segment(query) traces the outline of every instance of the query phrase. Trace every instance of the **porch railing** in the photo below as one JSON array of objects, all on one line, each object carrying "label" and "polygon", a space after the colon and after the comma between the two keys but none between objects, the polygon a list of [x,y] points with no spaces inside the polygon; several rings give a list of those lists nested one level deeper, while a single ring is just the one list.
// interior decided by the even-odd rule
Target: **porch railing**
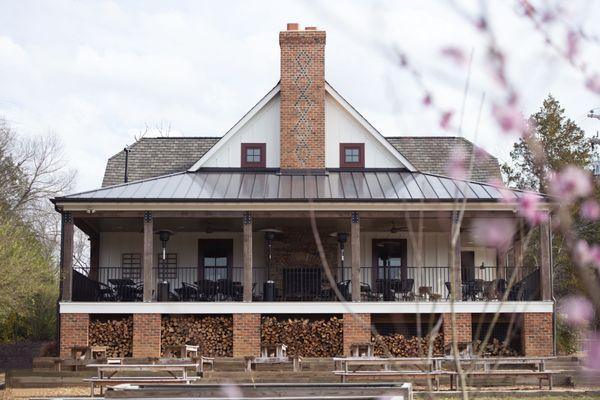
[{"label": "porch railing", "polygon": [[[369,266],[360,268],[360,289],[361,301],[446,301],[450,296],[450,267],[373,267]],[[285,267],[270,268],[268,275],[266,268],[253,267],[252,301],[264,301],[264,283],[269,280],[274,288],[273,301],[328,301],[351,300],[352,287],[350,267],[331,269],[332,282],[323,268]],[[240,267],[225,269],[201,269],[195,266],[166,269],[155,269],[156,282],[169,282],[169,301],[242,301],[244,269]],[[539,299],[539,269],[535,267],[500,268],[484,266],[461,271],[462,286],[459,298],[465,301],[490,301],[505,298],[510,301]],[[141,301],[143,296],[143,285],[141,271],[133,271],[118,267],[101,267],[98,272],[98,280],[92,279],[83,272],[74,271],[73,301]]]}]

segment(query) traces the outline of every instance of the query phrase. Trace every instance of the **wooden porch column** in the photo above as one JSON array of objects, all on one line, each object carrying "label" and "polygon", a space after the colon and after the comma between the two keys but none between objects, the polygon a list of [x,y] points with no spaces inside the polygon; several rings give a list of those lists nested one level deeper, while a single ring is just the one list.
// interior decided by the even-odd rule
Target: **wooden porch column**
[{"label": "wooden porch column", "polygon": [[505,279],[507,278],[506,275],[507,252],[497,250],[497,255],[496,260],[497,264],[496,269],[497,267],[497,277]]},{"label": "wooden porch column", "polygon": [[523,243],[523,234],[521,229],[518,229],[516,239],[513,244],[513,249],[514,269],[512,273],[516,281],[520,281],[523,276],[523,265],[524,261],[523,258],[524,254]]},{"label": "wooden porch column", "polygon": [[360,273],[360,218],[358,212],[352,212],[351,217],[351,283],[352,291],[351,295],[352,301],[360,301],[360,282],[361,278]]},{"label": "wooden porch column", "polygon": [[89,236],[90,244],[90,263],[89,278],[93,280],[98,281],[99,275],[99,269],[100,247],[100,243],[99,236],[100,235],[97,234]]},{"label": "wooden porch column", "polygon": [[62,212],[62,238],[61,277],[62,301],[72,301],[73,283],[73,256],[74,234],[74,227],[72,215],[70,212]]},{"label": "wooden porch column", "polygon": [[143,302],[149,302],[153,300],[155,290],[154,286],[153,261],[153,217],[151,212],[145,211],[143,219],[143,262]]},{"label": "wooden porch column", "polygon": [[546,222],[540,224],[540,253],[539,257],[540,261],[540,271],[539,275],[540,279],[540,292],[541,300],[551,300],[552,293],[551,282],[551,238],[551,221],[549,216]]},{"label": "wooden porch column", "polygon": [[[450,280],[452,289],[451,292],[453,300],[462,300],[462,287],[461,264],[461,244],[459,220],[459,213],[455,211],[452,214],[452,220],[450,232],[450,244],[451,252],[450,257],[452,270],[450,274]],[[452,242],[454,233],[458,231],[458,238],[453,250],[452,248]],[[452,279],[452,275],[454,275],[454,279]]]},{"label": "wooden porch column", "polygon": [[253,270],[252,272],[253,265],[253,257],[252,253],[253,247],[253,239],[252,235],[253,231],[252,217],[250,213],[246,212],[243,217],[243,266],[244,270],[243,277],[243,302],[252,302]]}]

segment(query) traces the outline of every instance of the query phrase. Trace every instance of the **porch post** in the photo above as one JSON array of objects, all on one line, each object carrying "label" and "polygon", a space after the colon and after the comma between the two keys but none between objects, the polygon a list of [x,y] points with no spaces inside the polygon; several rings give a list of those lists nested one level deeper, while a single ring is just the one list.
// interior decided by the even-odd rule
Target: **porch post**
[{"label": "porch post", "polygon": [[352,294],[351,292],[352,301],[360,301],[360,236],[360,218],[358,212],[352,212],[351,217],[351,280]]},{"label": "porch post", "polygon": [[523,234],[521,229],[519,228],[517,232],[517,236],[515,241],[513,243],[513,250],[514,268],[512,272],[515,278],[514,279],[518,281],[522,279],[523,271]]},{"label": "porch post", "polygon": [[143,234],[143,301],[148,302],[152,301],[154,296],[153,262],[153,217],[151,212],[147,211],[144,213]]},{"label": "porch post", "polygon": [[[450,276],[452,300],[462,300],[462,287],[461,264],[461,240],[460,236],[459,213],[455,210],[452,214],[452,220],[450,232],[450,242],[451,252],[450,257],[452,270]],[[452,243],[454,232],[458,233],[458,238],[453,250],[452,248]]]},{"label": "porch post", "polygon": [[244,270],[243,277],[243,302],[252,302],[252,296],[253,274],[252,268],[253,266],[253,259],[252,255],[253,245],[252,231],[253,231],[252,217],[250,213],[246,212],[243,217],[243,266]]},{"label": "porch post", "polygon": [[90,241],[90,263],[89,278],[93,280],[98,281],[99,275],[99,262],[100,250],[99,235],[95,234],[89,237]]},{"label": "porch post", "polygon": [[540,263],[540,271],[539,275],[540,281],[540,292],[541,300],[551,300],[551,233],[551,221],[549,216],[546,222],[540,224],[540,253],[539,257]]},{"label": "porch post", "polygon": [[496,272],[498,277],[501,278],[505,279],[506,277],[506,268],[507,256],[507,252],[503,251],[497,250],[497,258],[496,256],[497,267],[496,265],[497,270]]},{"label": "porch post", "polygon": [[62,212],[62,236],[61,279],[62,301],[72,301],[73,281],[73,255],[74,233],[74,227],[72,215],[70,212]]}]

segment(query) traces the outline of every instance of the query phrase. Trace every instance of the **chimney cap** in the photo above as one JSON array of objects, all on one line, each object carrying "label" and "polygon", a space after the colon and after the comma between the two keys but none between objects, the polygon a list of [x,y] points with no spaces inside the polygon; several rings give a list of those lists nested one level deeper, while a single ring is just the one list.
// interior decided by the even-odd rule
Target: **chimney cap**
[{"label": "chimney cap", "polygon": [[299,30],[299,23],[287,23],[287,29],[288,31]]},{"label": "chimney cap", "polygon": [[310,31],[316,31],[317,29],[317,27],[315,26],[309,26],[305,27],[305,30]]}]

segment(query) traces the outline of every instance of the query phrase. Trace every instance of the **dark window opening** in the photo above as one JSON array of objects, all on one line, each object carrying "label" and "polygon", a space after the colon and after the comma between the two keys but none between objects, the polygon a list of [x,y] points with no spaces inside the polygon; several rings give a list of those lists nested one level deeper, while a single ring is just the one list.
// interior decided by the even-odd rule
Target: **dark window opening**
[{"label": "dark window opening", "polygon": [[340,168],[364,168],[364,143],[340,143]]},{"label": "dark window opening", "polygon": [[232,262],[233,244],[232,240],[226,239],[200,239],[199,246],[199,259],[201,268],[200,275],[206,280],[210,280],[214,281],[231,279],[232,271]]},{"label": "dark window opening", "polygon": [[241,167],[246,168],[266,168],[266,143],[241,143]]}]

